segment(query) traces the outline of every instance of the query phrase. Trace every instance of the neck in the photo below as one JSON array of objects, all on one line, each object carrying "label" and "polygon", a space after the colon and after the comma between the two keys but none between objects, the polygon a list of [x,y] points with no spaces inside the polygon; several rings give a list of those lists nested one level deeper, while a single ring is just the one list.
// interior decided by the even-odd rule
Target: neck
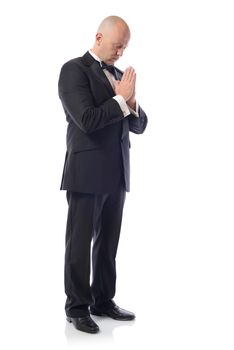
[{"label": "neck", "polygon": [[92,52],[101,59],[99,51],[94,47],[90,50]]}]

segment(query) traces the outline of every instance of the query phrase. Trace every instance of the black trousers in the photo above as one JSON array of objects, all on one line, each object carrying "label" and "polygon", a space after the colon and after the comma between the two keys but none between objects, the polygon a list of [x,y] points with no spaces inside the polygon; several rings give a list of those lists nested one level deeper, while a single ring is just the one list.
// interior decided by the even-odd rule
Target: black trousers
[{"label": "black trousers", "polygon": [[[89,305],[94,305],[98,306],[105,305],[115,296],[116,274],[116,266],[115,262],[121,227],[122,215],[126,192],[124,188],[119,186],[115,193],[96,195],[67,191],[68,211],[66,234],[65,265],[65,292],[67,296],[65,307],[66,315],[70,317],[77,317],[89,314]],[[91,247],[92,245],[92,282],[90,286],[90,275]]]}]

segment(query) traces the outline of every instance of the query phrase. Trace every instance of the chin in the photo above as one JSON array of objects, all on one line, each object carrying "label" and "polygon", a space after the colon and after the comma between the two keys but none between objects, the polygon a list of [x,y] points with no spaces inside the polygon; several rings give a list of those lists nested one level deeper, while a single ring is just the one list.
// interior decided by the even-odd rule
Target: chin
[{"label": "chin", "polygon": [[119,58],[114,58],[110,61],[113,63],[115,63],[118,59]]}]

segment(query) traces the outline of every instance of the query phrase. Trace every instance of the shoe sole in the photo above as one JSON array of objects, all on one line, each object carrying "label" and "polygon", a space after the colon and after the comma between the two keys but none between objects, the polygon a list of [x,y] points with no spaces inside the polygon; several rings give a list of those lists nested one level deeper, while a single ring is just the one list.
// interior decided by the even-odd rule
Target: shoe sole
[{"label": "shoe sole", "polygon": [[[77,327],[73,324],[76,329],[83,332],[87,333],[94,334],[98,333],[100,331],[99,329],[97,330],[85,330],[79,327]],[[69,323],[73,323],[71,318],[69,317],[66,318]]]},{"label": "shoe sole", "polygon": [[126,318],[122,319],[124,318],[112,317],[108,315],[109,314],[94,311],[90,311],[91,314],[97,316],[102,316],[111,318],[115,320],[122,321],[131,321],[135,319],[135,317],[131,318],[133,317]]}]

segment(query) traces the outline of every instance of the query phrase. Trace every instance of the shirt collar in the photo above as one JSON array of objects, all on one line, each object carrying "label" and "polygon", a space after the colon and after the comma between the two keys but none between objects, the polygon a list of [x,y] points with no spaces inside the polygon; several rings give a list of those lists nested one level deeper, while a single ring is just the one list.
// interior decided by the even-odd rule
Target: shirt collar
[{"label": "shirt collar", "polygon": [[101,66],[101,59],[94,53],[90,50],[89,51],[90,55],[97,61],[100,63]]}]

